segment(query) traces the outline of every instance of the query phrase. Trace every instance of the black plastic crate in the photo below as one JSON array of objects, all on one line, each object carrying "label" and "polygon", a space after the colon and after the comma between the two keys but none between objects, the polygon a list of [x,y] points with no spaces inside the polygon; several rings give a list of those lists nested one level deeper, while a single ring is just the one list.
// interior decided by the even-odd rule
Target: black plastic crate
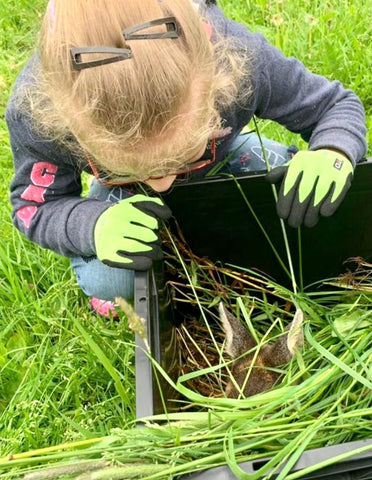
[{"label": "black plastic crate", "polygon": [[[257,223],[252,216],[233,179],[221,177],[176,186],[164,199],[171,208],[189,245],[196,254],[235,265],[258,269],[271,276],[280,283],[290,285],[290,281],[277,260]],[[317,226],[311,229],[302,228],[301,236],[304,285],[340,274],[345,268],[344,261],[351,257],[360,256],[367,260],[372,257],[372,158],[357,166],[353,184],[344,201],[334,216],[326,219],[322,218]],[[170,301],[162,268],[160,264],[150,272],[135,272],[135,311],[147,321],[148,338],[153,358],[174,378],[179,362],[176,345],[175,325],[182,321],[174,312]],[[176,408],[170,400],[175,397],[170,386],[155,374],[141,338],[137,338],[136,361],[136,405],[137,419]],[[284,261],[286,260],[282,233],[276,212],[271,186],[265,181],[262,173],[239,177],[239,184]],[[363,480],[372,479],[372,451],[303,478],[328,480]],[[366,444],[372,444],[372,439],[364,442],[353,442],[307,451],[301,456],[294,470],[298,470]],[[226,466],[186,477],[192,480],[228,480],[236,478]],[[287,228],[296,273],[298,269],[297,229]],[[245,470],[252,473],[262,465],[263,460],[240,465]],[[159,385],[166,401],[164,406],[159,390]]]},{"label": "black plastic crate", "polygon": [[[223,262],[250,268],[254,267],[271,276],[281,284],[292,285],[275,256],[268,242],[245,202],[234,180],[230,178],[219,177],[179,185],[163,196],[165,202],[172,210],[191,249],[200,256],[206,256],[213,260],[222,260]],[[339,274],[343,268],[343,262],[350,257],[359,256],[366,258],[372,257],[372,157],[357,166],[351,188],[336,213],[328,218],[321,217],[319,223],[313,228],[301,227],[301,236],[304,285]],[[282,259],[286,262],[286,256],[281,227],[277,214],[271,185],[266,181],[263,172],[238,177],[241,188]],[[298,229],[286,228],[291,248],[295,271],[299,269]]]},{"label": "black plastic crate", "polygon": [[[372,456],[371,451],[367,453],[355,456],[346,462],[341,462],[300,478],[302,480],[366,480],[372,478]],[[329,459],[372,443],[372,440],[368,441],[350,442],[344,444],[305,451],[298,461],[296,465],[290,472],[293,473],[312,466]],[[237,477],[226,467],[217,467],[204,472],[183,477],[184,480],[236,480]],[[247,462],[239,465],[246,473],[253,473],[262,467],[263,463],[268,460],[263,460],[256,462]]]},{"label": "black plastic crate", "polygon": [[[148,341],[154,358],[159,363],[172,375],[172,371],[177,371],[178,358],[177,354],[174,323],[174,316],[165,291],[157,288],[157,284],[162,281],[162,272],[137,272],[135,280],[135,302],[136,312],[147,321],[147,331]],[[170,400],[176,398],[175,393],[161,377],[155,375],[151,362],[146,353],[146,348],[143,340],[137,337],[136,362],[136,413],[138,419],[164,412],[164,407],[159,390],[159,381],[164,397],[168,401],[165,408],[172,410],[175,404]],[[372,480],[372,449],[344,461],[318,471],[313,474],[301,477],[301,480]],[[305,451],[301,456],[291,472],[295,472],[367,445],[372,445],[372,439],[361,441],[357,441]],[[181,480],[233,480],[237,478],[228,467],[224,466],[187,476],[183,476]],[[269,459],[262,459],[258,461],[241,463],[240,467],[247,473],[253,473],[263,466]]]}]

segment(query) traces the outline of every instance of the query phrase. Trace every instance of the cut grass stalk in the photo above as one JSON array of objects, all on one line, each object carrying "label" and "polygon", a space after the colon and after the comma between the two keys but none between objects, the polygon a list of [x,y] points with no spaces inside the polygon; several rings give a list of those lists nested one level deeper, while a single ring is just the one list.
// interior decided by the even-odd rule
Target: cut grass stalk
[{"label": "cut grass stalk", "polygon": [[[296,296],[297,293],[297,284],[293,266],[292,257],[285,224],[283,219],[279,218],[283,236],[287,257],[290,275],[292,281],[292,285],[293,291]],[[262,140],[258,126],[257,120],[255,116],[253,116],[253,120],[261,146],[261,149],[265,162],[268,173],[271,169],[268,159],[267,152]],[[278,195],[276,189],[276,187],[273,183],[271,186],[274,198],[276,203],[278,202]]]},{"label": "cut grass stalk", "polygon": [[[235,176],[228,174],[223,175],[232,179],[235,183],[247,206],[255,220],[260,228],[273,252],[287,276],[292,280],[292,285],[295,286],[295,283],[293,283],[293,279],[291,269],[292,268],[288,269],[281,258],[271,239],[267,233],[262,223],[256,214],[251,204],[245,194],[238,180]],[[297,289],[294,287],[294,291],[296,294]],[[280,218],[279,221],[283,222]]]}]

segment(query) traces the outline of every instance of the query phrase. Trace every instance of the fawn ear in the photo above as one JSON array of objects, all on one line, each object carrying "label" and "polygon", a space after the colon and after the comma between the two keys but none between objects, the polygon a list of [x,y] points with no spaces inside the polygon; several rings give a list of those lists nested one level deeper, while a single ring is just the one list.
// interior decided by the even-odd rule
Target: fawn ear
[{"label": "fawn ear", "polygon": [[226,338],[225,348],[227,353],[233,358],[237,358],[257,345],[251,334],[248,331],[224,306],[222,302],[219,303],[219,316]]},{"label": "fawn ear", "polygon": [[287,339],[287,347],[291,355],[294,355],[295,350],[303,346],[304,341],[302,325],[303,325],[303,313],[301,309],[297,309],[294,317],[289,328]]}]

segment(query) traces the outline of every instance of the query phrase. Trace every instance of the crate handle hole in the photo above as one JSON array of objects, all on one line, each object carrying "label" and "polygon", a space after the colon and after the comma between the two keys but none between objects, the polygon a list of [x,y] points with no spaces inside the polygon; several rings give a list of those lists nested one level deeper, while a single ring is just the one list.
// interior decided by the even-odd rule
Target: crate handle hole
[{"label": "crate handle hole", "polygon": [[262,460],[260,461],[254,461],[252,466],[254,471],[257,471],[263,467],[268,463],[268,461]]},{"label": "crate handle hole", "polygon": [[138,301],[140,302],[138,303],[142,303],[146,302],[147,298],[145,297],[140,297]]}]

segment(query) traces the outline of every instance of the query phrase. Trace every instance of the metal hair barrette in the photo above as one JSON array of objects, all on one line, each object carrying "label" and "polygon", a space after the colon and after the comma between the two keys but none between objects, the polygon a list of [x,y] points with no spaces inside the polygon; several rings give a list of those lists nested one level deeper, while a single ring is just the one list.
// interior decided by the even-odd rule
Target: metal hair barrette
[{"label": "metal hair barrette", "polygon": [[[93,46],[91,47],[72,48],[70,50],[73,63],[73,68],[76,70],[81,70],[107,64],[116,62],[128,59],[132,57],[132,52],[130,49],[126,49],[106,47]],[[93,60],[87,61],[83,61],[82,55],[91,55],[94,54],[112,54],[112,56],[104,58]]]},{"label": "metal hair barrette", "polygon": [[[178,38],[179,34],[177,25],[175,17],[167,17],[165,18],[157,19],[125,29],[123,32],[124,39],[128,41],[134,40],[157,39]],[[136,34],[136,32],[160,25],[166,25],[168,31],[164,32],[145,33]]]},{"label": "metal hair barrette", "polygon": [[[73,69],[78,71],[103,65],[118,62],[132,58],[132,52],[130,48],[117,48],[97,46],[83,47],[71,48],[70,51],[73,65]],[[179,32],[175,17],[167,17],[154,20],[125,29],[122,33],[126,41],[154,39],[174,39],[179,37]],[[167,31],[163,31],[151,33],[136,33],[144,30],[159,25],[166,25]],[[89,56],[93,54],[99,54],[112,55],[107,57],[84,61],[83,56]]]}]

